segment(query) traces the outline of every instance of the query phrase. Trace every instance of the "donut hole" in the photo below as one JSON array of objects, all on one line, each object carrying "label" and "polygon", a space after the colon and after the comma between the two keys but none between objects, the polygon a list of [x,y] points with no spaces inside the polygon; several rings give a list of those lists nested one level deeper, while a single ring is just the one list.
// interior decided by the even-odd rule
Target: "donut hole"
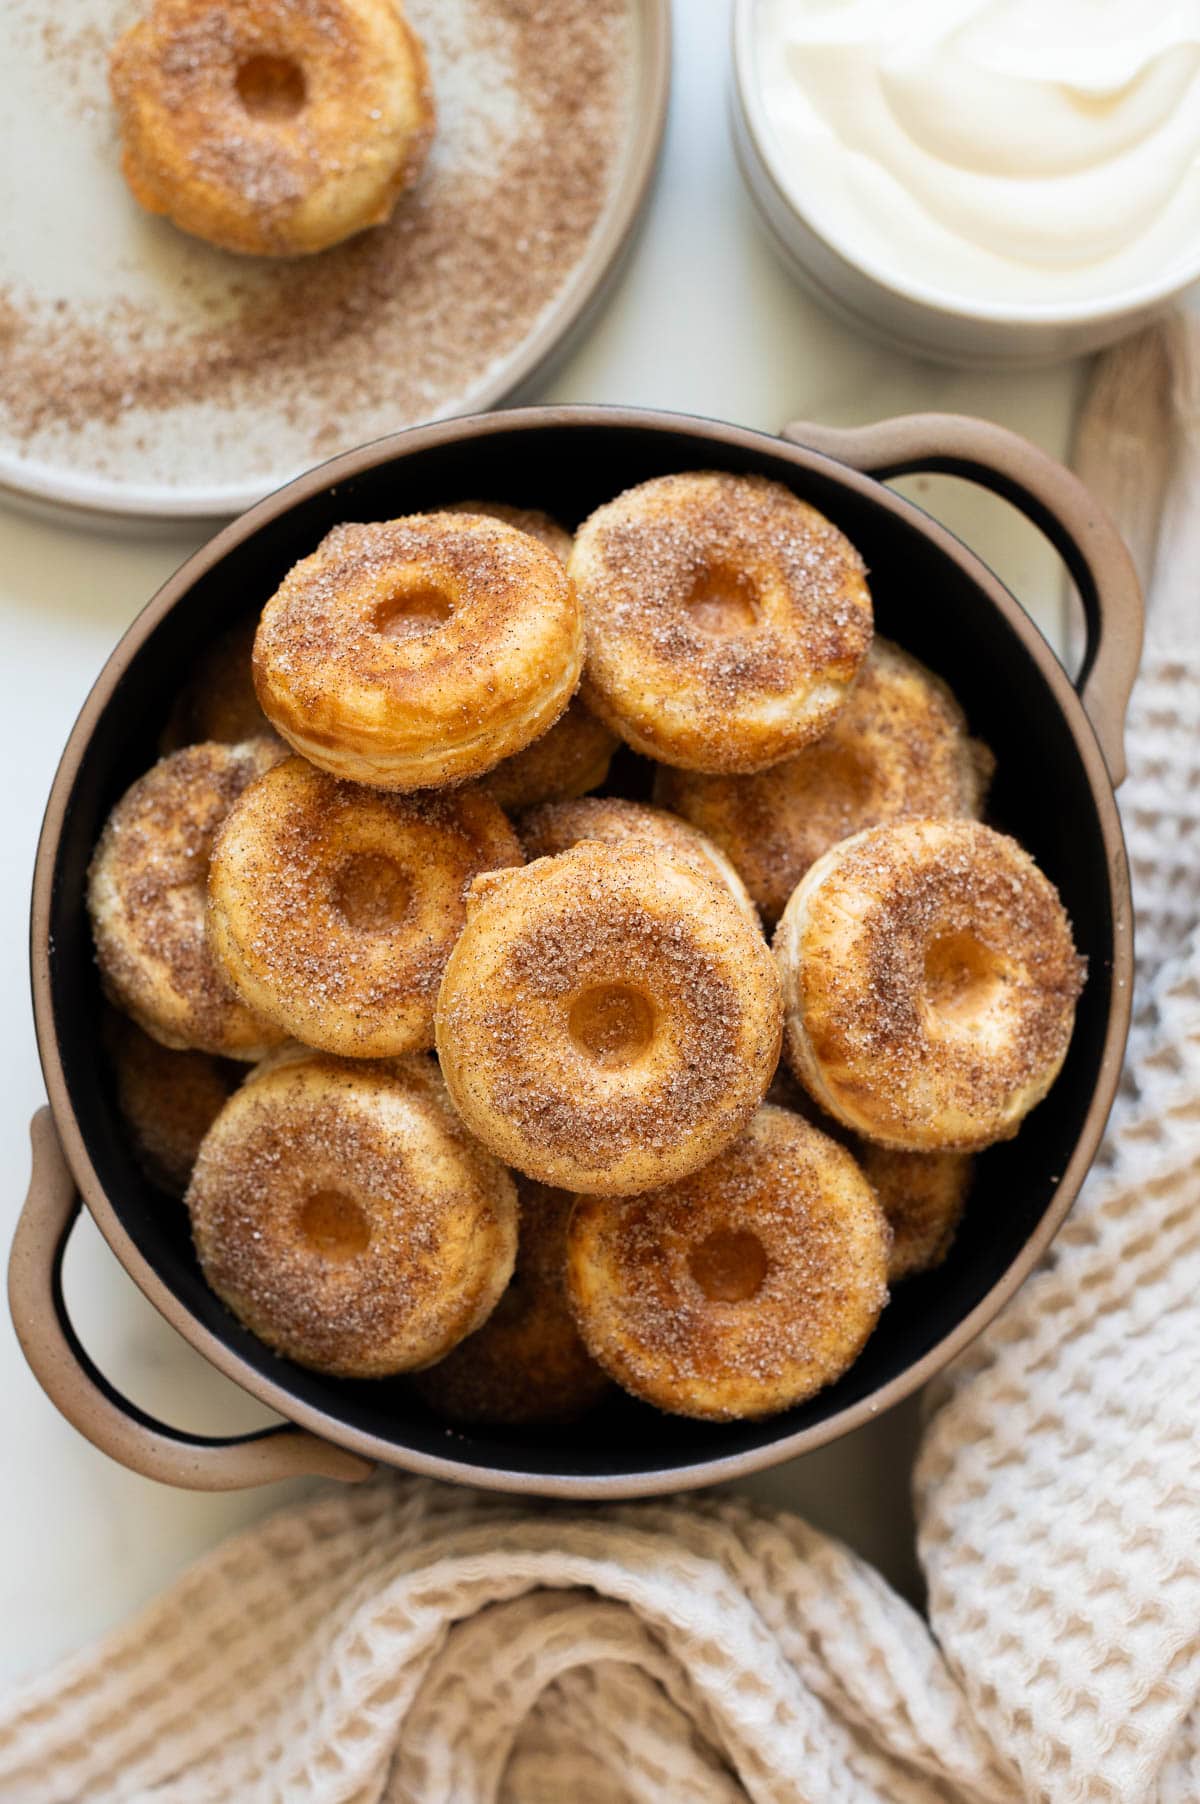
[{"label": "donut hole", "polygon": [[758,1293],[767,1274],[768,1259],[761,1241],[753,1232],[743,1229],[722,1228],[713,1232],[691,1250],[688,1262],[692,1276],[708,1301],[735,1303],[748,1301]]},{"label": "donut hole", "polygon": [[411,884],[399,865],[385,856],[372,852],[353,855],[343,863],[335,876],[332,892],[333,904],[352,931],[366,933],[384,933],[399,924],[408,912],[412,897]]},{"label": "donut hole", "polygon": [[713,564],[703,566],[684,599],[684,606],[693,625],[707,636],[721,638],[742,635],[754,630],[760,622],[760,611],[756,586],[745,573],[730,566]]},{"label": "donut hole", "polygon": [[604,1069],[618,1070],[636,1063],[649,1048],[655,1032],[655,1012],[648,998],[638,989],[623,983],[605,983],[590,987],[579,995],[571,1006],[568,1023],[570,1036],[576,1047],[594,1063]]},{"label": "donut hole", "polygon": [[997,955],[970,932],[959,931],[934,938],[927,947],[924,972],[925,996],[929,1009],[940,1022],[956,1031],[970,1031],[979,1028],[1002,994],[1005,981],[1004,965]]},{"label": "donut hole", "polygon": [[253,56],[239,66],[236,76],[236,89],[243,108],[251,118],[266,121],[281,121],[295,118],[306,104],[307,86],[303,70],[293,59],[264,53]]},{"label": "donut hole", "polygon": [[366,1251],[370,1240],[370,1229],[365,1213],[356,1201],[343,1192],[330,1188],[316,1191],[305,1199],[298,1213],[299,1233],[309,1249],[330,1260],[349,1261]]},{"label": "donut hole", "polygon": [[402,585],[377,605],[373,620],[374,630],[382,637],[395,640],[405,640],[419,637],[436,630],[447,622],[452,612],[451,598],[435,584],[423,581]]}]

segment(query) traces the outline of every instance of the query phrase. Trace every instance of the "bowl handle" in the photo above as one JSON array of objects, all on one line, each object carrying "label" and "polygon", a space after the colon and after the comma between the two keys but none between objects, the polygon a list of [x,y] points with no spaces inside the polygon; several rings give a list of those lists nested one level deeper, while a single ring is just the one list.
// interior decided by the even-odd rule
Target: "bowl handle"
[{"label": "bowl handle", "polygon": [[1065,562],[1081,596],[1088,640],[1077,685],[1115,787],[1125,778],[1124,724],[1128,701],[1139,666],[1145,607],[1131,556],[1109,514],[1070,470],[1030,441],[994,423],[963,415],[928,413],[905,416],[846,430],[800,421],[787,424],[781,436],[882,480],[919,471],[961,476],[1010,501],[1047,536]]},{"label": "bowl handle", "polygon": [[18,1340],[36,1379],[64,1417],[96,1447],[132,1471],[166,1484],[201,1491],[235,1490],[302,1475],[320,1475],[357,1483],[371,1475],[373,1464],[299,1429],[285,1426],[221,1439],[188,1434],[161,1423],[124,1398],[97,1369],[80,1344],[66,1310],[61,1281],[62,1257],[81,1205],[49,1107],[34,1116],[31,1129],[33,1167],[29,1190],[13,1238],[8,1275],[10,1308]]}]

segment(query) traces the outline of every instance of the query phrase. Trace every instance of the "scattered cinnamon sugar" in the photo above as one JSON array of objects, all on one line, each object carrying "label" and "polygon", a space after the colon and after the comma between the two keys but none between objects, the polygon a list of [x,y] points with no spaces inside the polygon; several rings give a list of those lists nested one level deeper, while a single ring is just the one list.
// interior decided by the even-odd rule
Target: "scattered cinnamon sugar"
[{"label": "scattered cinnamon sugar", "polygon": [[[302,464],[378,432],[467,406],[498,360],[514,351],[558,293],[602,214],[626,139],[631,57],[628,0],[412,0],[408,13],[429,54],[441,123],[430,167],[388,223],[317,257],[268,267],[212,253],[180,259],[168,306],[118,295],[103,308],[31,295],[12,282],[0,294],[6,351],[0,366],[0,420],[4,439],[77,466],[162,479],[165,452],[146,433],[146,414],[189,410],[189,428],[180,453],[192,478],[198,457],[216,465],[226,481]],[[67,81],[71,58],[92,59],[99,46],[86,34],[56,34],[46,53],[56,79]],[[113,139],[95,152],[113,158],[112,182],[120,182]]]}]

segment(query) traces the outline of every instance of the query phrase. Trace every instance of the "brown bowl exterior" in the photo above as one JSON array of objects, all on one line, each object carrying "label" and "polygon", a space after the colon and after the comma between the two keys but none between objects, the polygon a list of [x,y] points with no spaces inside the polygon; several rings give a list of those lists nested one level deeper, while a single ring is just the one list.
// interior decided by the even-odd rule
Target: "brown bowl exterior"
[{"label": "brown bowl exterior", "polygon": [[[188,561],[140,614],[107,663],[69,739],[50,798],[34,876],[31,953],[36,1026],[52,1113],[67,1164],[56,1178],[60,1257],[67,1167],[109,1244],[144,1293],[205,1358],[309,1435],[284,1432],[294,1454],[256,1477],[318,1465],[354,1478],[375,1461],[446,1479],[544,1496],[595,1498],[654,1494],[731,1479],[820,1446],[875,1416],[926,1382],[994,1317],[1051,1242],[1094,1157],[1115,1092],[1129,1019],[1132,955],[1129,884],[1112,783],[1095,730],[1056,657],[1000,581],[948,532],[875,480],[811,446],[689,417],[629,409],[537,408],[422,427],[336,459],[262,502]],[[97,1050],[99,993],[82,897],[85,865],[106,810],[149,762],[176,683],[208,636],[266,599],[287,569],[338,520],[384,518],[478,494],[543,506],[573,524],[621,488],[658,473],[700,467],[759,472],[785,482],[835,520],[867,556],[880,626],[951,682],[977,731],[999,754],[995,817],[1025,842],[1063,892],[1092,972],[1060,1083],[1013,1143],[985,1154],[969,1217],[946,1267],[903,1287],[856,1367],[813,1402],[768,1422],[716,1426],[664,1419],[622,1398],[575,1432],[540,1438],[486,1431],[451,1435],[396,1381],[352,1383],[301,1371],[254,1341],[202,1285],[183,1216],[147,1187],[129,1153]],[[837,454],[874,466],[1004,470],[990,485],[1011,494],[1071,552],[1088,537],[1087,504],[1076,484],[1045,500],[1047,459],[1000,430],[964,420],[965,445],[940,455],[934,428],[882,443],[838,441]],[[1120,717],[1140,642],[1140,608],[1117,542],[1103,536],[1074,556],[1100,653],[1090,679],[1114,773],[1120,770]],[[113,1401],[68,1331],[41,1330],[56,1291],[38,1292],[50,1254],[31,1217],[11,1295],[31,1364],[55,1365],[55,1400],[103,1445]],[[197,1473],[197,1462],[140,1460],[123,1444],[119,1457],[177,1483],[254,1482]],[[82,1373],[76,1384],[62,1368],[72,1354]],[[1111,577],[1089,567],[1108,550]],[[1123,620],[1104,606],[1119,591]]]}]

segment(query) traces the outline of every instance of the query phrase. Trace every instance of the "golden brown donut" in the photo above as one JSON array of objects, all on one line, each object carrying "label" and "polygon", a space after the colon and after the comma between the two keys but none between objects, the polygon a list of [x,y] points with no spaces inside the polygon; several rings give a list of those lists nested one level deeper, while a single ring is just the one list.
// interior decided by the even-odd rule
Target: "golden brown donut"
[{"label": "golden brown donut", "polygon": [[430,1407],[453,1421],[494,1425],[554,1424],[578,1420],[611,1389],[610,1380],[585,1349],[567,1302],[565,1280],[567,1229],[574,1197],[524,1179],[518,1181],[519,1231],[516,1265],[509,1286],[484,1325],[414,1380],[414,1386]]},{"label": "golden brown donut", "polygon": [[307,1045],[347,1057],[382,1058],[433,1046],[433,1003],[446,959],[465,922],[465,889],[480,872],[524,862],[519,844],[502,810],[478,788],[401,798],[343,783],[294,756],[279,764],[241,796],[219,832],[209,869],[210,936],[215,954],[241,995],[267,1020]]},{"label": "golden brown donut", "polygon": [[963,1214],[973,1174],[974,1160],[970,1154],[954,1152],[903,1152],[857,1141],[853,1149],[864,1174],[872,1185],[893,1233],[888,1272],[890,1284],[933,1269],[945,1261]]},{"label": "golden brown donut", "polygon": [[549,803],[529,811],[516,823],[519,836],[528,859],[556,855],[583,841],[598,841],[609,844],[642,844],[660,855],[681,860],[726,887],[755,929],[760,929],[758,914],[736,870],[718,847],[687,822],[660,808],[618,797],[589,798]]},{"label": "golden brown donut", "polygon": [[569,567],[587,619],[588,646],[582,693],[585,703],[636,750],[668,764],[715,772],[759,771],[795,753],[826,731],[845,700],[871,641],[872,612],[863,563],[854,547],[829,521],[778,483],[760,477],[697,472],[659,477],[629,490],[593,513],[578,531]]},{"label": "golden brown donut", "polygon": [[508,811],[519,811],[544,802],[575,799],[600,786],[607,777],[612,757],[620,741],[576,697],[549,731],[514,756],[505,760],[480,780],[496,801]]},{"label": "golden brown donut", "polygon": [[467,925],[446,966],[435,1017],[437,1050],[451,1095],[469,1128],[505,1162],[544,1182],[586,1193],[625,1194],[679,1178],[713,1157],[738,1134],[763,1095],[777,1060],[780,1031],[778,979],[765,943],[726,892],[691,867],[658,858],[642,846],[587,843],[524,868],[478,878],[469,893]]},{"label": "golden brown donut", "polygon": [[104,1038],[113,1068],[118,1107],[129,1134],[137,1161],[153,1184],[174,1197],[183,1197],[201,1142],[223,1105],[244,1076],[244,1068],[206,1053],[170,1051],[149,1037],[129,1019],[113,1011],[105,1013]]},{"label": "golden brown donut", "polygon": [[987,749],[969,737],[963,713],[944,683],[897,646],[876,637],[849,697],[824,736],[794,756],[756,775],[728,776],[659,768],[655,799],[688,819],[726,851],[770,926],[775,923],[804,872],[831,845],[867,827],[905,816],[977,816],[981,811],[993,762]]},{"label": "golden brown donut", "polygon": [[568,1242],[568,1289],[580,1332],[591,1353],[627,1390],[664,1411],[715,1420],[766,1416],[802,1402],[845,1373],[863,1348],[886,1301],[889,1231],[874,1194],[847,1151],[793,1114],[765,1104],[739,1139],[708,1166],[673,1184],[629,1199],[580,1198],[572,1217]]},{"label": "golden brown donut", "polygon": [[262,614],[254,649],[255,683],[261,705],[277,731],[314,764],[356,782],[401,791],[440,786],[481,775],[543,734],[564,711],[576,687],[582,662],[582,615],[573,589],[559,560],[535,539],[496,519],[462,513],[433,513],[380,523],[341,525],[291,571]]},{"label": "golden brown donut", "polygon": [[254,689],[251,660],[257,620],[242,622],[219,635],[196,659],[189,680],[177,696],[160,739],[160,751],[165,755],[181,747],[206,741],[235,744],[257,737],[273,736]]},{"label": "golden brown donut", "polygon": [[412,1370],[437,1359],[484,1321],[511,1277],[517,1238],[516,1191],[509,1174],[470,1138],[454,1115],[433,1062],[427,1058],[350,1063],[297,1048],[265,1061],[227,1103],[202,1144],[187,1195],[196,1252],[207,1281],[242,1323],[272,1348],[299,1363],[334,1375],[365,1378]]},{"label": "golden brown donut", "polygon": [[207,930],[207,875],[213,840],[225,816],[243,791],[283,754],[276,739],[258,739],[236,747],[209,743],[185,748],[160,761],[131,787],[110,815],[94,853],[88,879],[88,904],[102,979],[110,998],[160,1044],[247,1060],[258,1059],[286,1036],[243,1002],[214,958]]},{"label": "golden brown donut", "polygon": [[552,516],[540,509],[520,507],[500,502],[482,502],[469,500],[451,504],[447,511],[480,514],[498,519],[535,538],[556,555],[566,567],[573,545],[572,535]]},{"label": "golden brown donut", "polygon": [[421,171],[433,136],[434,110],[424,53],[396,0],[155,0],[149,11],[122,36],[111,53],[110,81],[122,142],[122,170],[134,197],[148,212],[167,215],[181,229],[230,251],[276,257],[314,253],[387,219],[397,199]]},{"label": "golden brown donut", "polygon": [[788,1060],[795,1075],[822,1108],[865,1138],[912,1151],[971,1150],[1011,1136],[1056,1078],[1069,1045],[1084,972],[1058,892],[1017,842],[975,821],[915,821],[871,828],[834,847],[815,863],[795,891],[779,923],[775,943],[784,987]]}]

